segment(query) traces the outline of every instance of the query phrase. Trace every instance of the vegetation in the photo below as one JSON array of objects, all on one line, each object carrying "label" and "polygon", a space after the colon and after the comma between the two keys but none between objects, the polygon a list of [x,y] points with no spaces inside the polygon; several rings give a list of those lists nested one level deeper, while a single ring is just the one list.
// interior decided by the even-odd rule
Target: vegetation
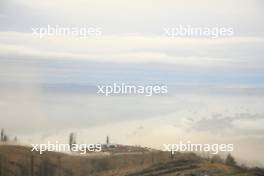
[{"label": "vegetation", "polygon": [[236,162],[234,158],[233,158],[231,154],[228,154],[226,158],[225,163],[230,166],[236,166]]},{"label": "vegetation", "polygon": [[186,154],[178,153],[174,155],[172,160],[169,152],[162,152],[158,151],[146,153],[147,152],[128,154],[98,155],[84,156],[70,155],[54,152],[47,152],[42,155],[36,152],[31,152],[30,148],[21,146],[16,146],[0,145],[0,176],[88,176],[139,176],[166,176],[181,175],[192,176],[201,175],[224,176],[230,175],[245,176],[264,176],[264,170],[259,168],[250,169],[246,168],[241,168],[234,165],[236,163],[234,158],[230,155],[228,155],[225,161],[221,160],[219,156],[215,156],[209,161],[198,156],[197,155],[185,153]]}]

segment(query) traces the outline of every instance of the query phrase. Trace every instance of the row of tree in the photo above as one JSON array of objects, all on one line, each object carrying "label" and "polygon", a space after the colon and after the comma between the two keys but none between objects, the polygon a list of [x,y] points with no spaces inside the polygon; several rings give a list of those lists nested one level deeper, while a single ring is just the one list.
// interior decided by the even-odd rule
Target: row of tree
[{"label": "row of tree", "polygon": [[8,141],[8,137],[5,133],[4,129],[2,129],[1,132],[1,137],[0,141],[3,142],[7,142]]},{"label": "row of tree", "polygon": [[231,166],[236,166],[237,164],[233,156],[229,153],[224,161],[219,155],[215,155],[211,158],[211,162],[217,162],[224,163]]},{"label": "row of tree", "polygon": [[[5,142],[9,141],[9,138],[7,134],[6,134],[4,129],[1,129],[1,133],[0,142]],[[14,140],[16,143],[17,141],[17,137],[14,137],[13,141]]]}]

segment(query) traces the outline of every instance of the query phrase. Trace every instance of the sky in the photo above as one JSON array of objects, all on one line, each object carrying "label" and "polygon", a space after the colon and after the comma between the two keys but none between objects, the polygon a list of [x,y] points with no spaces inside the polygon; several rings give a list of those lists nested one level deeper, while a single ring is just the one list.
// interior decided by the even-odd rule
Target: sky
[{"label": "sky", "polygon": [[[264,23],[262,19],[264,4],[262,0],[227,0],[220,1],[204,0],[199,1],[191,0],[184,1],[174,0],[136,0],[132,1],[122,0],[64,0],[1,0],[0,5],[0,128],[5,128],[11,136],[17,135],[24,142],[41,142],[52,139],[67,140],[65,134],[74,131],[78,133],[79,141],[88,142],[104,141],[106,135],[110,135],[114,142],[120,143],[137,144],[158,148],[165,142],[174,142],[181,138],[205,142],[233,142],[237,144],[235,155],[241,159],[263,164],[263,146],[264,130],[262,126],[264,117],[263,107],[264,63],[263,55],[264,33]],[[169,94],[165,96],[142,97],[132,96],[103,97],[96,94],[96,85],[101,84],[111,84],[115,82],[137,84],[168,84]],[[218,27],[233,28],[234,36],[216,38],[191,36],[171,38],[165,35],[164,28],[180,26],[178,25],[206,28]],[[32,34],[32,28],[48,27],[48,25],[66,27],[99,27],[103,35],[84,38],[73,36],[45,36],[40,38]],[[125,130],[121,135],[119,130]]]},{"label": "sky", "polygon": [[[199,65],[212,66],[210,65],[241,66],[258,66],[263,65],[263,23],[260,18],[263,16],[263,2],[254,0],[253,1],[245,0],[243,2],[236,0],[229,1],[225,0],[220,2],[205,0],[197,2],[193,0],[181,1],[165,1],[158,0],[153,2],[148,0],[138,1],[126,1],[116,0],[108,1],[104,0],[94,1],[87,1],[81,0],[73,1],[69,0],[64,2],[58,1],[48,0],[44,2],[39,0],[1,0],[0,18],[1,24],[0,28],[1,48],[0,52],[2,56],[25,58],[68,59],[83,59],[89,61],[123,63],[134,62],[138,63],[147,62],[172,63],[176,64]],[[164,34],[164,28],[169,27],[176,27],[180,25],[190,25],[194,27],[232,27],[234,31],[234,36],[214,39],[208,38],[203,38],[187,37],[172,39]],[[49,25],[53,26],[57,25],[65,27],[100,27],[103,35],[99,37],[91,37],[85,40],[77,37],[47,37],[40,39],[32,34],[32,28],[45,27]]]}]

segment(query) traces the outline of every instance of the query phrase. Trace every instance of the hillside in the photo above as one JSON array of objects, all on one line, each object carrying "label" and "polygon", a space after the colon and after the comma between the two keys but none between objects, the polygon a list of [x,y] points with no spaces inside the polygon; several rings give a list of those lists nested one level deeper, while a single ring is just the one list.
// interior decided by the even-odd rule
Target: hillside
[{"label": "hillside", "polygon": [[29,147],[19,146],[0,145],[0,176],[162,176],[187,175],[191,176],[206,175],[217,175],[221,176],[224,175],[263,176],[264,174],[263,170],[259,169],[240,169],[242,168],[228,166],[222,163],[212,163],[193,154],[176,154],[172,161],[169,153],[157,151],[150,152],[103,155],[71,155],[54,152],[47,152],[42,155],[34,152],[31,152]]}]

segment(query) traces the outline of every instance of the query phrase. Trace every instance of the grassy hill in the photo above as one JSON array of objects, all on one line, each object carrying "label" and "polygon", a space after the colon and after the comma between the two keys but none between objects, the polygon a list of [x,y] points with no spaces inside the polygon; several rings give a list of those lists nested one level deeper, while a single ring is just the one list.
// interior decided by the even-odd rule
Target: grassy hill
[{"label": "grassy hill", "polygon": [[30,147],[7,145],[0,145],[0,176],[162,176],[187,175],[192,176],[199,175],[217,175],[221,176],[223,175],[262,176],[264,175],[264,171],[260,169],[244,169],[233,166],[229,166],[219,162],[212,162],[201,158],[193,154],[177,154],[172,160],[169,153],[159,151],[136,153],[127,153],[108,155],[71,155],[54,152],[46,152],[41,155],[35,152],[31,152]]}]

